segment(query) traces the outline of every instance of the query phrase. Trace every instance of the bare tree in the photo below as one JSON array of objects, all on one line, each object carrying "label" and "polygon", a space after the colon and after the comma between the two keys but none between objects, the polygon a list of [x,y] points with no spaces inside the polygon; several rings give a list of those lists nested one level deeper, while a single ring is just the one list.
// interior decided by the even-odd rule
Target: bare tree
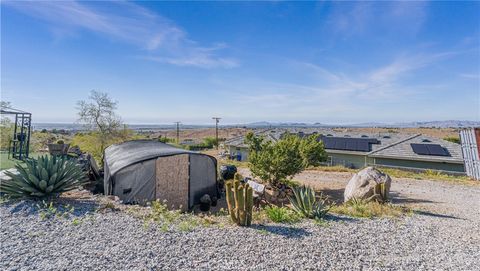
[{"label": "bare tree", "polygon": [[109,139],[113,138],[117,135],[118,131],[122,124],[121,119],[116,113],[117,106],[117,102],[112,99],[107,93],[92,90],[87,100],[82,100],[77,103],[79,112],[78,113],[80,122],[85,124],[90,129],[98,133],[102,155],[102,161],[103,159],[103,151],[107,146]]}]

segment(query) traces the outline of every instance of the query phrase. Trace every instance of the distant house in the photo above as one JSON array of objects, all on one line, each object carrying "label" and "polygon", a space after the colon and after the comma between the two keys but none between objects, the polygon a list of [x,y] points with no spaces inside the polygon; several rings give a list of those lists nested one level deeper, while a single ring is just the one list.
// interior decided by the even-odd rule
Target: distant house
[{"label": "distant house", "polygon": [[[223,145],[228,152],[231,158],[232,159],[240,161],[248,161],[248,155],[249,153],[247,144],[245,144],[245,136],[239,136],[225,141]],[[281,138],[285,131],[281,130],[268,130],[266,131],[255,132],[255,135],[260,136],[264,136],[266,141],[271,141],[275,142]]]},{"label": "distant house", "polygon": [[[360,168],[370,165],[376,165],[388,167],[425,170],[426,169],[438,170],[450,172],[465,172],[461,148],[459,144],[454,143],[440,139],[417,134],[381,133],[383,134],[361,133],[347,133],[337,132],[330,129],[326,130],[304,131],[289,131],[304,137],[314,132],[318,135],[318,139],[324,142],[325,148],[329,157],[327,163],[330,165],[341,165],[352,168]],[[248,160],[248,147],[244,142],[244,136],[225,141],[225,145],[230,154],[235,158],[242,161]],[[263,135],[269,140],[276,141],[282,137],[286,130],[269,130],[261,132],[257,132],[257,135]]]}]

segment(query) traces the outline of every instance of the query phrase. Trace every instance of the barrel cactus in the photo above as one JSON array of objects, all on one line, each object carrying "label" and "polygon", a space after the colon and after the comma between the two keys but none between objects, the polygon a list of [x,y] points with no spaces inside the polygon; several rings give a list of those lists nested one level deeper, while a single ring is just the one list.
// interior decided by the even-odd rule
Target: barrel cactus
[{"label": "barrel cactus", "polygon": [[249,226],[251,225],[253,209],[253,189],[247,184],[242,183],[238,180],[230,181],[225,182],[226,190],[226,197],[228,208],[232,221],[238,225],[243,226]]},{"label": "barrel cactus", "polygon": [[6,175],[12,179],[0,182],[0,192],[4,193],[14,198],[24,198],[28,197],[39,198],[43,198],[55,196],[61,193],[75,189],[82,185],[86,182],[86,175],[78,165],[74,161],[70,160],[66,157],[53,156],[49,158],[48,156],[43,156],[35,160],[27,160],[25,168],[18,164],[15,166],[19,174],[15,174],[7,171]]}]

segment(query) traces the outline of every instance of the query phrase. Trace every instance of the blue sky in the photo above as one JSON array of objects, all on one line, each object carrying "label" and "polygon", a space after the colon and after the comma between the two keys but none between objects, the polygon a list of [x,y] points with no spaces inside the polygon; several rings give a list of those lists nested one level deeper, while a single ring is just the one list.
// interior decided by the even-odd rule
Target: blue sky
[{"label": "blue sky", "polygon": [[480,121],[480,2],[207,2],[1,2],[1,88],[2,100],[11,101],[16,107],[31,111],[35,122],[71,122],[76,120],[76,101],[86,98],[91,89],[107,92],[119,102],[119,113],[127,123],[170,123],[177,121],[194,124],[211,123],[211,116],[221,116],[223,124],[268,121],[339,123],[422,121],[456,119]]}]

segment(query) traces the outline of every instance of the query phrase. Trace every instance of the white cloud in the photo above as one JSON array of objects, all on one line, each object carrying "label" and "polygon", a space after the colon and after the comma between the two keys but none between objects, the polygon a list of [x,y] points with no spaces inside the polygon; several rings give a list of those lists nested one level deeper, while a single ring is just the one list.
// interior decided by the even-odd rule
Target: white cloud
[{"label": "white cloud", "polygon": [[360,35],[375,29],[378,31],[394,33],[396,36],[400,33],[412,35],[416,35],[423,25],[427,17],[427,2],[414,1],[378,2],[367,2],[363,1],[353,2],[343,2],[341,1],[332,3],[332,11],[327,20],[326,27],[334,33],[341,37],[346,38],[353,36]]},{"label": "white cloud", "polygon": [[[245,108],[244,114],[268,116],[281,120],[295,121],[295,118],[300,118],[305,120],[305,116],[311,116],[311,120],[320,120],[320,116],[331,116],[337,118],[342,118],[350,116],[359,120],[363,118],[368,119],[368,114],[374,114],[378,117],[378,111],[385,111],[383,118],[394,117],[400,118],[404,114],[398,104],[408,104],[412,101],[431,95],[432,91],[438,92],[444,90],[445,86],[437,82],[433,84],[406,84],[404,78],[458,54],[462,52],[441,52],[443,53],[417,54],[402,54],[395,57],[388,63],[373,69],[346,74],[333,71],[319,65],[292,61],[296,65],[291,65],[301,77],[305,75],[319,79],[297,84],[283,83],[249,79],[232,84],[231,79],[223,82],[215,80],[220,89],[228,89],[228,94],[235,93],[232,98],[240,107]],[[362,112],[361,116],[357,112]]]},{"label": "white cloud", "polygon": [[464,78],[477,80],[480,79],[480,74],[478,73],[461,73],[463,74],[459,74],[459,76]]},{"label": "white cloud", "polygon": [[57,1],[39,1],[35,2],[13,1],[4,1],[2,4],[16,9],[28,15],[49,23],[53,32],[64,36],[74,34],[81,30],[86,30],[103,35],[111,39],[129,43],[135,45],[149,53],[147,59],[183,66],[192,66],[205,68],[220,67],[230,68],[239,65],[235,59],[222,57],[218,55],[226,46],[217,44],[209,47],[201,47],[196,42],[189,39],[187,33],[173,22],[139,5],[123,1],[103,2]]},{"label": "white cloud", "polygon": [[153,56],[141,57],[153,61],[167,63],[179,66],[190,66],[206,68],[217,68],[215,67],[232,68],[236,67],[239,65],[237,60],[232,58],[225,57],[215,56],[216,51],[226,48],[226,45],[222,44],[218,44],[209,48],[193,47],[187,51],[181,54],[174,56]]}]

